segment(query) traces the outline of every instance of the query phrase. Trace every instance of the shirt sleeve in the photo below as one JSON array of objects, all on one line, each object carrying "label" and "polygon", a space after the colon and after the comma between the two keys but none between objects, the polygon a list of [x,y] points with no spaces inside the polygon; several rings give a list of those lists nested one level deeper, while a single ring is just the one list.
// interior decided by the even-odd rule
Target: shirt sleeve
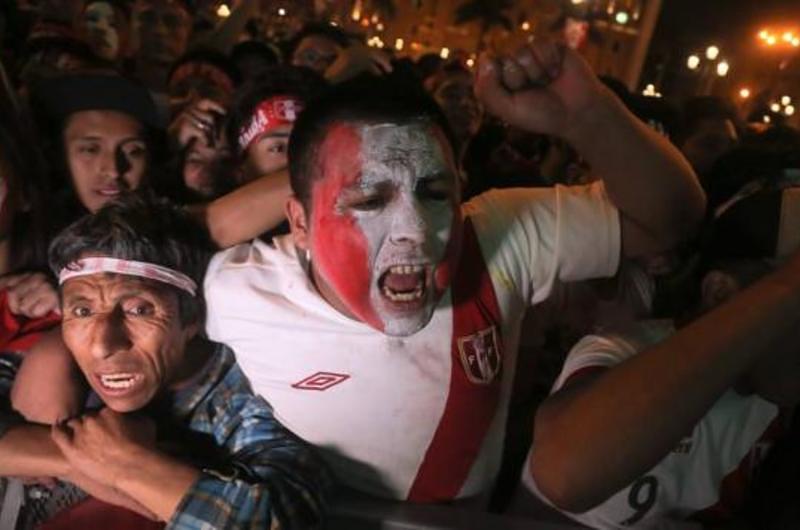
[{"label": "shirt sleeve", "polygon": [[182,500],[168,525],[170,529],[196,530],[232,528],[243,529],[309,529],[322,527],[325,509],[325,493],[332,483],[327,470],[309,447],[283,427],[273,416],[271,408],[262,398],[239,393],[220,396],[214,406],[224,413],[213,421],[213,433],[217,443],[228,450],[230,456],[222,467],[206,469]]},{"label": "shirt sleeve", "polygon": [[674,323],[669,320],[651,320],[649,321],[639,321],[607,333],[588,335],[584,337],[575,344],[568,354],[561,372],[553,387],[552,392],[559,390],[572,378],[582,372],[601,370],[615,366],[656,344],[662,342],[668,338],[675,332]]},{"label": "shirt sleeve", "polygon": [[535,304],[547,298],[556,281],[574,281],[597,277],[608,277],[614,275],[619,265],[621,249],[621,231],[618,211],[608,199],[602,181],[588,186],[492,190],[465,204],[464,211],[472,220],[495,284],[516,290],[528,304]]}]

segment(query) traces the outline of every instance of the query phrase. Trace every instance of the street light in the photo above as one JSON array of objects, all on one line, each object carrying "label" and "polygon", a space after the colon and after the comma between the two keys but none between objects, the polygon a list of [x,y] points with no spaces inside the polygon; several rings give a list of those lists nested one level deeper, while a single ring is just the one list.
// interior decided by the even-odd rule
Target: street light
[{"label": "street light", "polygon": [[730,64],[725,61],[721,61],[721,62],[717,64],[716,71],[717,71],[717,75],[721,77],[725,77],[728,73],[730,68]]},{"label": "street light", "polygon": [[784,110],[784,114],[785,112],[786,116],[790,116],[794,115],[795,111],[795,107],[791,105],[787,105]]},{"label": "street light", "polygon": [[231,13],[229,8],[227,4],[221,4],[217,10],[216,12],[217,16],[221,18],[225,18],[229,17]]},{"label": "street light", "polygon": [[713,45],[709,46],[706,50],[706,58],[711,61],[716,60],[719,55],[720,51],[718,47]]},{"label": "street light", "polygon": [[747,99],[750,97],[751,93],[750,89],[745,87],[746,88],[742,88],[739,92],[740,97],[743,99]]},{"label": "street light", "polygon": [[687,60],[687,64],[688,68],[692,70],[696,70],[699,66],[701,61],[700,57],[696,55],[690,55]]},{"label": "street light", "polygon": [[618,11],[615,16],[615,20],[618,24],[623,25],[627,24],[627,21],[628,23],[630,17],[628,13],[624,11]]},{"label": "street light", "polygon": [[791,104],[791,97],[787,95],[783,95],[781,99],[781,104],[785,106],[787,106]]}]

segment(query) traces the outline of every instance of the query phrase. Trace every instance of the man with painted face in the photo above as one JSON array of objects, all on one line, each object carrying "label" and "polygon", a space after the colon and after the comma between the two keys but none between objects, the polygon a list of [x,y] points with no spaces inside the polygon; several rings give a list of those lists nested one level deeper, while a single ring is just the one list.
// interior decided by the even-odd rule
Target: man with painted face
[{"label": "man with painted face", "polygon": [[692,229],[702,214],[704,198],[690,169],[673,147],[638,121],[605,89],[578,55],[550,43],[538,43],[513,56],[482,60],[477,82],[478,93],[489,110],[519,128],[564,136],[582,151],[605,180],[591,187],[494,191],[460,206],[456,163],[446,119],[430,97],[393,79],[361,79],[338,87],[307,107],[294,125],[289,150],[292,196],[286,209],[293,233],[268,245],[258,241],[223,252],[212,260],[206,280],[209,336],[230,344],[257,392],[267,397],[291,430],[320,448],[341,481],[360,491],[390,498],[426,502],[481,498],[490,489],[498,468],[521,321],[526,306],[546,299],[554,281],[614,275],[621,254],[633,256],[668,248]]}]

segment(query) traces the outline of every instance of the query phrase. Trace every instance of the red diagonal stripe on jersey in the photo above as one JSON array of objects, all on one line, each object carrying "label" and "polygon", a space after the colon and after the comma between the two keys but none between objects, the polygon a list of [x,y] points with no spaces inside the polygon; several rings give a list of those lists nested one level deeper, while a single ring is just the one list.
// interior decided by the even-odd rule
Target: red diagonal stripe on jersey
[{"label": "red diagonal stripe on jersey", "polygon": [[453,328],[451,351],[451,382],[444,412],[408,495],[409,500],[419,502],[433,502],[453,499],[461,489],[477,457],[497,409],[500,395],[500,374],[487,384],[477,384],[470,381],[466,373],[458,343],[460,338],[467,337],[495,327],[498,361],[502,363],[503,351],[501,329],[501,316],[495,293],[471,222],[467,218],[464,228],[464,236],[460,266],[452,282]]}]

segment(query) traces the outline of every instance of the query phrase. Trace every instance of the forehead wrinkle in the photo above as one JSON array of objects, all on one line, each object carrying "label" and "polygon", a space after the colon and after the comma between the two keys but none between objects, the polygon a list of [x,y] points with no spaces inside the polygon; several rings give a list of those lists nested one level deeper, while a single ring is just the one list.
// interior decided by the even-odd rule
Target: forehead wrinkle
[{"label": "forehead wrinkle", "polygon": [[432,133],[430,124],[426,122],[414,122],[407,124],[388,124],[366,125],[362,127],[364,170],[365,177],[383,175],[389,170],[389,178],[398,177],[397,170],[409,171],[413,180],[428,174],[442,171],[446,165],[441,147],[436,140],[437,136]]}]

